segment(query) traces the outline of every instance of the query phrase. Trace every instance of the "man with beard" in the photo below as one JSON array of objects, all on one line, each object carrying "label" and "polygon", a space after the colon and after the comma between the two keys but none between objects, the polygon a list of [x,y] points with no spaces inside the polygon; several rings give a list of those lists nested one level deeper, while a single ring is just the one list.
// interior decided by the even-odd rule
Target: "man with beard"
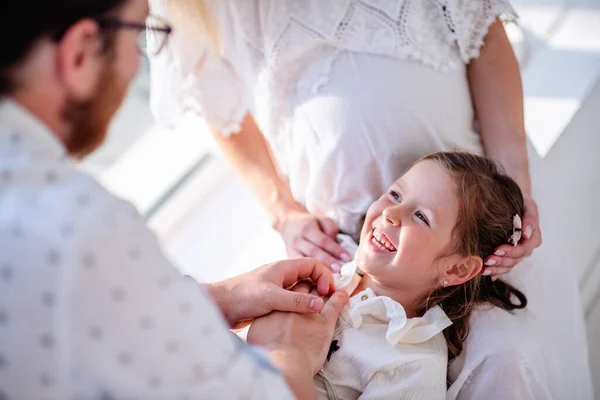
[{"label": "man with beard", "polygon": [[[164,256],[154,236],[145,226],[142,218],[131,205],[112,196],[90,177],[77,170],[72,159],[81,159],[100,145],[138,67],[140,49],[158,53],[171,33],[168,23],[146,22],[148,7],[145,0],[48,0],[33,3],[18,1],[2,5],[0,36],[4,38],[0,60],[0,399],[87,399],[282,398],[315,396],[311,378],[325,360],[337,317],[347,297],[336,292],[325,305],[320,295],[331,293],[332,277],[327,268],[313,260],[293,260],[267,265],[237,278],[202,286],[182,277]],[[227,331],[227,325],[268,314],[253,325],[254,336],[262,349],[243,344]],[[304,284],[294,291],[285,290],[301,279],[309,279],[317,289],[312,295]],[[137,38],[151,32],[153,48],[139,49]]]}]

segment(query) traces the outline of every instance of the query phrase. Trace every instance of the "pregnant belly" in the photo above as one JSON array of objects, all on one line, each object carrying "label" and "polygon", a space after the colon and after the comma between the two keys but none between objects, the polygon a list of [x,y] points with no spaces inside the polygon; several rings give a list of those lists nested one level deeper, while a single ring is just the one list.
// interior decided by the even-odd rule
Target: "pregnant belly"
[{"label": "pregnant belly", "polygon": [[422,156],[435,151],[460,150],[482,153],[479,137],[473,130],[473,111],[464,69],[442,73],[416,62],[399,60],[386,57],[343,52],[333,66],[328,82],[316,92],[297,92],[292,100],[291,128],[286,139],[285,154],[280,160],[286,164],[292,190],[296,198],[310,209],[330,215],[363,213],[371,202],[380,195],[415,161]]}]

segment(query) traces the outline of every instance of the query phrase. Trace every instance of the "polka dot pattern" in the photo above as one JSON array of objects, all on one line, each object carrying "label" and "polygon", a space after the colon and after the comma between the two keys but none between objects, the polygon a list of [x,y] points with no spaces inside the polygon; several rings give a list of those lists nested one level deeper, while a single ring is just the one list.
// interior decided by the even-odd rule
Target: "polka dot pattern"
[{"label": "polka dot pattern", "polygon": [[118,356],[118,361],[120,365],[125,366],[129,366],[132,362],[132,357],[130,353],[126,352],[121,352]]},{"label": "polka dot pattern", "polygon": [[47,293],[43,293],[41,299],[43,304],[48,307],[52,307],[54,304],[54,294],[49,292],[45,292]]},{"label": "polka dot pattern", "polygon": [[89,337],[94,340],[96,341],[100,340],[103,336],[103,331],[101,327],[97,326],[92,326],[89,330]]},{"label": "polka dot pattern", "polygon": [[83,259],[82,261],[83,265],[86,269],[91,269],[95,267],[96,265],[96,257],[92,254],[87,254]]},{"label": "polka dot pattern", "polygon": [[61,255],[59,251],[55,249],[49,251],[47,257],[48,264],[54,267],[58,266],[61,260]]},{"label": "polka dot pattern", "polygon": [[50,375],[45,373],[41,375],[39,380],[41,385],[46,387],[54,385],[54,378]]},{"label": "polka dot pattern", "polygon": [[149,316],[145,316],[141,318],[140,323],[140,327],[145,330],[153,329],[154,323],[151,317]]},{"label": "polka dot pattern", "polygon": [[[251,369],[253,365],[246,360],[236,368],[240,377],[228,376],[238,359],[228,357],[238,349],[221,317],[214,310],[214,306],[195,281],[185,280],[164,255],[156,239],[134,207],[113,197],[80,171],[75,169],[55,140],[49,141],[47,137],[31,138],[27,135],[3,133],[0,118],[0,146],[11,146],[11,154],[27,150],[28,146],[36,146],[35,151],[22,159],[34,159],[41,153],[40,165],[32,165],[26,174],[0,157],[0,187],[8,192],[13,184],[32,189],[12,192],[19,207],[11,210],[9,221],[0,221],[0,258],[0,352],[0,400],[61,398],[65,399],[140,400],[148,398],[190,399],[214,397],[214,387],[224,388],[222,398],[237,398],[237,392],[250,390],[254,393]],[[283,381],[274,374],[274,382]],[[45,145],[56,148],[40,150]],[[47,156],[54,150],[56,158]],[[0,214],[5,211],[0,201]]]},{"label": "polka dot pattern", "polygon": [[9,138],[11,144],[13,145],[17,145],[21,143],[21,135],[18,133],[12,133]]},{"label": "polka dot pattern", "polygon": [[46,173],[45,179],[48,184],[52,184],[56,182],[58,179],[58,175],[56,171],[52,170],[51,170]]},{"label": "polka dot pattern", "polygon": [[0,172],[0,179],[3,183],[7,183],[11,180],[12,176],[12,172],[10,170],[6,169],[5,169]]},{"label": "polka dot pattern", "polygon": [[9,282],[13,279],[14,273],[14,269],[11,265],[7,264],[5,264],[0,267],[0,278],[4,281],[8,283]]},{"label": "polka dot pattern", "polygon": [[116,287],[111,290],[111,297],[115,302],[119,302],[119,303],[124,301],[126,297],[126,293],[124,288],[120,287]]},{"label": "polka dot pattern", "polygon": [[54,347],[54,338],[51,334],[45,333],[40,336],[40,344],[42,348],[46,349],[50,349]]}]

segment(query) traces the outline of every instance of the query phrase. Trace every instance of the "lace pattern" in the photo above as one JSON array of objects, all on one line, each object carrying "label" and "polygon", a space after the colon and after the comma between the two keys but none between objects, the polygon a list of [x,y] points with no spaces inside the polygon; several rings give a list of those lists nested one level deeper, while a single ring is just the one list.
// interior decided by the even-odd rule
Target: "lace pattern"
[{"label": "lace pattern", "polygon": [[350,51],[418,61],[441,72],[452,70],[478,56],[489,26],[498,17],[513,21],[517,16],[507,0],[339,0],[333,1],[311,0],[292,0],[268,2],[261,0],[212,0],[210,4],[216,15],[221,31],[220,39],[227,45],[221,57],[209,55],[213,60],[197,64],[193,61],[202,58],[197,53],[208,53],[207,49],[189,50],[190,39],[184,49],[180,47],[173,57],[173,65],[180,65],[181,82],[178,97],[179,106],[204,116],[212,126],[226,134],[238,131],[244,115],[251,109],[266,135],[279,135],[284,128],[282,119],[292,111],[286,108],[290,95],[296,90],[317,91],[328,83],[332,67],[341,52]]},{"label": "lace pattern", "polygon": [[238,15],[237,21],[243,21],[242,27],[245,43],[263,57],[260,78],[261,92],[268,93],[265,98],[256,99],[258,110],[257,116],[265,133],[285,134],[285,126],[279,117],[289,115],[291,110],[286,109],[287,100],[294,90],[317,92],[328,83],[332,67],[341,51],[352,51],[415,60],[442,72],[454,69],[478,56],[489,25],[498,17],[514,20],[515,14],[509,3],[503,0],[402,0],[394,1],[372,0],[353,0],[330,2],[315,0],[275,2],[270,12],[261,34],[257,34],[256,23],[242,16],[251,14],[250,8],[257,6],[251,2],[246,2],[237,9]]}]

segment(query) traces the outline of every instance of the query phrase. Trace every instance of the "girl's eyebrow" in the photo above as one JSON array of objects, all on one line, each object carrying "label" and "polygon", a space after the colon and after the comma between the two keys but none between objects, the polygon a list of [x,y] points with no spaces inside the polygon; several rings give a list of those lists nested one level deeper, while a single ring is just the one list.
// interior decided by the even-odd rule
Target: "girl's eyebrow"
[{"label": "girl's eyebrow", "polygon": [[399,178],[399,179],[393,182],[392,187],[394,187],[400,190],[401,192],[405,190],[405,185],[402,180],[402,178]]}]

